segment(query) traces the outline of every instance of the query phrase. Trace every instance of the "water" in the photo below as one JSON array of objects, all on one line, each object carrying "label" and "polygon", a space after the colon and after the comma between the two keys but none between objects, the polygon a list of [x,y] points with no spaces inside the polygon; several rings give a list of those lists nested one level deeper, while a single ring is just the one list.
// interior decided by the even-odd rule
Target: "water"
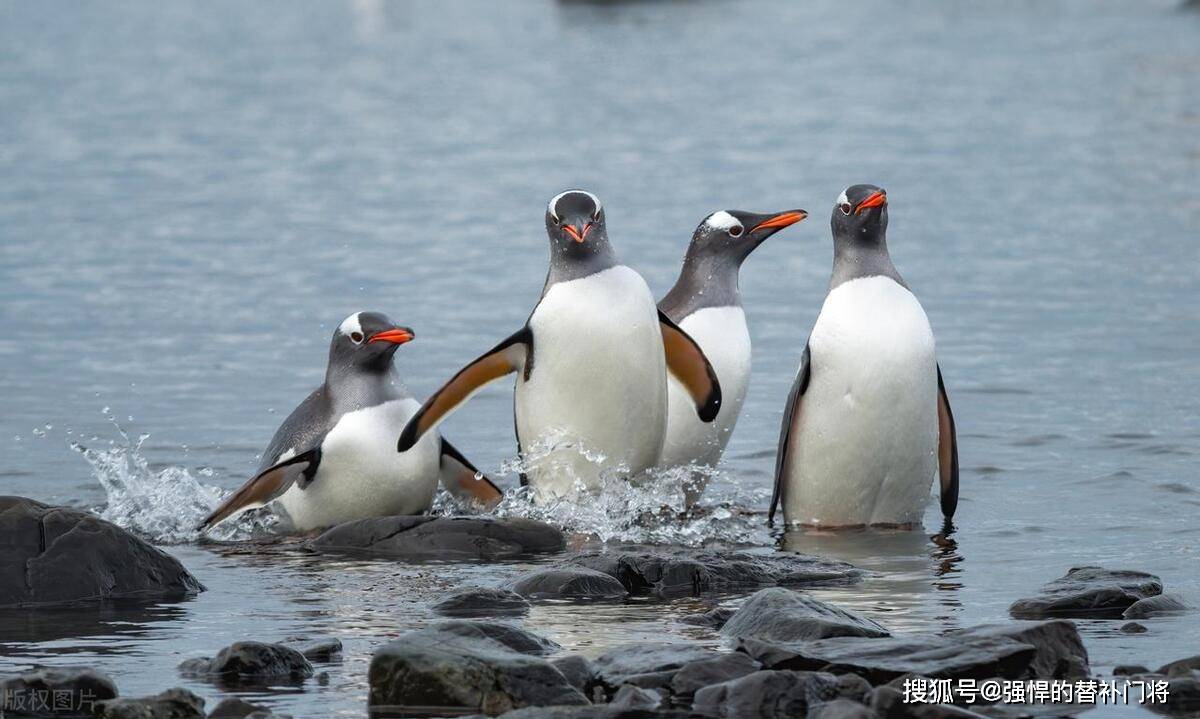
[{"label": "water", "polygon": [[[5,616],[0,674],[37,664],[94,664],[115,677],[126,696],[184,685],[215,701],[225,690],[180,679],[175,665],[239,638],[339,635],[347,652],[321,682],[251,695],[297,716],[362,715],[366,664],[375,645],[428,621],[427,601],[459,585],[501,583],[524,565],[402,565],[312,557],[295,548],[191,543],[184,530],[196,499],[243,482],[278,423],[321,377],[329,333],[352,310],[381,309],[419,333],[397,356],[407,383],[421,394],[523,323],[545,279],[544,201],[563,187],[585,185],[605,200],[614,246],[662,294],[672,283],[691,229],[712,209],[808,208],[813,218],[769,240],[747,263],[741,280],[754,342],[754,374],[744,412],[701,521],[609,524],[609,511],[646,504],[637,496],[582,510],[616,540],[774,543],[762,524],[782,403],[829,276],[828,210],[843,186],[869,180],[889,189],[892,255],[930,314],[958,423],[964,485],[952,548],[927,540],[939,524],[932,508],[925,533],[787,537],[786,546],[838,556],[882,573],[858,587],[816,592],[898,629],[940,629],[1005,618],[1007,604],[1078,563],[1147,569],[1199,606],[1200,310],[1200,14],[1173,1],[968,3],[566,2],[403,4],[361,0],[338,3],[75,4],[68,15],[36,3],[0,3],[0,491],[102,510],[164,542],[210,589],[195,600],[148,610],[85,609],[69,617]],[[589,656],[620,642],[671,637],[720,644],[713,632],[675,622],[703,600],[591,607],[538,605],[523,624]],[[1119,635],[1116,621],[1082,623],[1094,667],[1167,661],[1199,651],[1200,619],[1194,614],[1148,621],[1148,635]],[[509,390],[495,386],[447,422],[446,434],[480,466],[496,474],[513,456]]]}]

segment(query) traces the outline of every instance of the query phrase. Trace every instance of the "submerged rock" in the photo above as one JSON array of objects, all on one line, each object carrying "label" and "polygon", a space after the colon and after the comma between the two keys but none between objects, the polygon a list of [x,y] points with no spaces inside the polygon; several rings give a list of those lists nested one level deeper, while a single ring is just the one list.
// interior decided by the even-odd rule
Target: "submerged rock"
[{"label": "submerged rock", "polygon": [[1132,604],[1121,614],[1124,619],[1139,619],[1185,612],[1191,609],[1177,594],[1161,594],[1156,596],[1140,599]]},{"label": "submerged rock", "polygon": [[678,549],[669,551],[597,551],[580,553],[569,560],[573,564],[597,570],[616,578],[632,595],[653,594],[663,596],[697,595],[711,591],[773,585],[825,585],[857,581],[863,574],[862,570],[843,562],[806,555],[785,553],[759,554],[747,552]]},{"label": "submerged rock", "polygon": [[339,659],[343,649],[342,642],[336,638],[325,638],[302,643],[293,647],[298,651],[309,661],[324,662],[331,662]]},{"label": "submerged rock", "polygon": [[639,643],[619,646],[604,653],[594,661],[597,677],[611,692],[626,683],[645,688],[665,688],[670,685],[677,672],[690,663],[709,660],[719,655],[714,650],[688,644]]},{"label": "submerged rock", "polygon": [[884,637],[890,634],[885,628],[874,621],[803,594],[785,588],[774,587],[761,590],[750,597],[723,626],[720,633],[733,638],[750,638],[768,641],[785,641],[812,640],[839,636]]},{"label": "submerged rock", "polygon": [[1066,575],[1043,586],[1040,595],[1015,601],[1009,608],[1011,616],[1021,618],[1070,617],[1091,618],[1120,618],[1123,612],[1139,600],[1162,594],[1162,580],[1151,574],[1130,570],[1110,570],[1099,567],[1088,566],[1072,568]]},{"label": "submerged rock", "polygon": [[[109,677],[90,668],[69,668],[65,669],[41,668],[18,675],[0,679],[0,715],[65,718],[72,717],[91,717],[95,705],[99,702],[116,698],[118,694],[116,686]],[[47,697],[48,705],[46,712],[31,710],[24,714],[17,714],[15,707],[6,705],[17,697]],[[55,709],[55,697],[61,697],[60,709]]]},{"label": "submerged rock", "polygon": [[155,696],[140,698],[119,698],[98,702],[94,710],[94,718],[99,719],[205,719],[204,707],[205,699],[183,688],[172,688]]},{"label": "submerged rock", "polygon": [[685,616],[679,619],[680,622],[686,624],[709,627],[716,629],[721,629],[729,619],[735,614],[736,610],[732,608],[724,607],[714,607],[706,612],[699,614]]},{"label": "submerged rock", "polygon": [[1147,627],[1137,622],[1130,621],[1120,627],[1120,632],[1128,634],[1138,634],[1148,632]]},{"label": "submerged rock", "polygon": [[208,719],[291,719],[286,715],[275,714],[266,707],[260,706],[235,697],[229,697],[221,701],[208,716]]},{"label": "submerged rock", "polygon": [[311,541],[308,546],[315,551],[343,553],[411,559],[462,560],[493,560],[562,551],[566,545],[561,531],[545,523],[527,519],[504,519],[482,516],[435,517],[422,515],[381,517],[356,520],[333,527]]},{"label": "submerged rock", "polygon": [[[513,635],[505,631],[493,632],[480,628],[478,632],[463,629],[462,622],[438,625],[408,633],[378,649],[372,659],[369,671],[369,707],[376,713],[402,713],[424,707],[481,712],[492,716],[526,706],[587,705],[589,700],[545,659],[515,649],[500,639],[512,641]],[[550,645],[549,640],[532,641],[524,637],[518,644]]]},{"label": "submerged rock", "polygon": [[433,611],[446,616],[463,617],[514,616],[526,614],[530,607],[529,601],[519,594],[505,589],[497,588],[475,587],[458,591],[433,605]]},{"label": "submerged rock", "polygon": [[811,708],[838,698],[836,678],[830,674],[818,672],[781,671],[763,670],[723,683],[706,687],[696,692],[693,709],[707,716],[731,719],[746,717],[760,717],[764,719],[791,719],[805,716]]},{"label": "submerged rock", "polygon": [[1132,676],[1145,674],[1149,674],[1150,670],[1148,668],[1141,665],[1115,665],[1112,671],[1114,676]]},{"label": "submerged rock", "polygon": [[181,673],[187,677],[229,684],[250,684],[255,685],[269,681],[281,681],[300,682],[313,676],[314,670],[306,658],[296,649],[280,644],[274,644],[252,641],[242,641],[225,647],[213,658],[196,658],[187,660],[180,665]]},{"label": "submerged rock", "polygon": [[203,591],[205,587],[174,558],[119,527],[84,511],[46,505],[23,497],[0,496],[0,576],[0,607],[81,602],[114,599],[160,600],[182,598]]},{"label": "submerged rock", "polygon": [[568,566],[533,571],[516,578],[507,585],[514,593],[529,599],[621,599],[628,595],[626,588],[610,575],[588,568]]}]

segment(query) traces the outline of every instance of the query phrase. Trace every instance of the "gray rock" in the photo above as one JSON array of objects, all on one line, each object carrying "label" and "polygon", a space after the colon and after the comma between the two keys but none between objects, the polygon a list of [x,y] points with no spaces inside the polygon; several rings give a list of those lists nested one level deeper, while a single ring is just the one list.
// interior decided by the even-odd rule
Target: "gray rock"
[{"label": "gray rock", "polygon": [[885,719],[956,719],[983,719],[983,715],[955,706],[944,704],[923,704],[905,703],[902,690],[889,686],[880,686],[872,692],[869,703],[877,714]]},{"label": "gray rock", "polygon": [[692,709],[704,715],[724,719],[740,719],[744,717],[760,717],[764,719],[791,719],[805,716],[811,707],[837,699],[837,680],[832,674],[818,672],[772,671],[759,671],[740,678],[703,688],[696,693]]},{"label": "gray rock", "polygon": [[525,708],[501,714],[499,719],[701,719],[695,714],[681,710],[614,707],[610,705],[599,705],[595,706],[554,706]]},{"label": "gray rock", "polygon": [[481,712],[492,716],[527,706],[587,705],[589,701],[556,668],[544,659],[514,649],[496,636],[511,638],[509,634],[490,635],[481,630],[477,633],[462,630],[461,622],[457,629],[439,625],[408,633],[378,649],[372,659],[369,671],[369,705],[373,714],[411,714],[422,708],[438,707],[447,713]]},{"label": "gray rock", "polygon": [[1156,596],[1140,599],[1131,605],[1121,614],[1124,619],[1140,619],[1186,612],[1192,609],[1176,594],[1161,594]]},{"label": "gray rock", "polygon": [[699,626],[710,627],[716,629],[721,629],[728,620],[736,611],[735,609],[726,607],[715,607],[704,613],[685,616],[678,619],[681,623]]},{"label": "gray rock", "polygon": [[1168,679],[1167,700],[1165,706],[1161,704],[1147,704],[1143,706],[1159,713],[1168,713],[1175,716],[1197,716],[1200,712],[1200,673],[1194,673],[1172,676]]},{"label": "gray rock", "polygon": [[490,560],[514,558],[534,554],[557,552],[565,548],[565,541],[561,531],[547,524],[527,519],[502,519],[491,517],[474,517],[392,516],[357,520],[333,527],[311,541],[308,546],[314,551],[415,559],[458,560]]},{"label": "gray rock", "polygon": [[282,643],[299,651],[309,662],[321,662],[326,663],[340,660],[343,649],[342,643],[339,639],[331,637],[306,641],[302,639],[286,640]]},{"label": "gray rock", "polygon": [[581,655],[573,654],[554,659],[550,663],[562,673],[569,683],[586,696],[590,696],[596,680],[596,673],[591,661]]},{"label": "gray rock", "polygon": [[1174,661],[1160,667],[1156,673],[1166,676],[1186,675],[1194,671],[1200,670],[1200,655]]},{"label": "gray rock", "polygon": [[446,620],[433,625],[432,629],[447,634],[451,634],[467,639],[482,639],[497,642],[516,652],[533,656],[541,656],[562,648],[553,641],[510,624],[499,622],[488,622],[476,620]]},{"label": "gray rock", "polygon": [[1015,601],[1009,609],[1011,615],[1018,618],[1070,617],[1090,618],[1120,618],[1124,611],[1139,600],[1162,594],[1162,584],[1158,577],[1144,572],[1128,570],[1109,570],[1099,567],[1074,567],[1066,575],[1043,586],[1040,595]]},{"label": "gray rock", "polygon": [[1088,665],[1089,657],[1076,625],[1068,620],[1050,620],[1046,621],[1022,621],[997,624],[985,624],[949,632],[945,635],[952,640],[962,638],[970,640],[993,637],[1003,637],[1034,646],[1037,650],[1023,678],[1052,679],[1067,679],[1086,678],[1090,672]]},{"label": "gray rock", "polygon": [[652,689],[644,689],[631,684],[625,684],[618,689],[609,704],[610,707],[626,709],[655,709],[661,706],[663,702],[663,695]]},{"label": "gray rock", "polygon": [[571,558],[570,563],[600,571],[615,577],[632,595],[652,594],[666,597],[696,595],[712,591],[775,585],[806,586],[850,583],[860,579],[863,571],[844,562],[805,555],[787,553],[759,554],[747,552],[678,549],[671,551],[633,551],[583,552]]},{"label": "gray rock", "polygon": [[1141,665],[1118,665],[1113,668],[1112,672],[1114,676],[1127,676],[1148,674],[1151,672],[1148,668]]},{"label": "gray rock", "polygon": [[847,699],[838,699],[820,704],[809,709],[808,719],[877,719],[880,715],[872,709],[859,702]]},{"label": "gray rock", "polygon": [[63,507],[53,507],[22,497],[0,496],[0,582],[0,607],[74,603],[113,599],[161,600],[182,598],[203,591],[205,587],[174,558],[119,527],[84,511]]},{"label": "gray rock", "polygon": [[784,641],[813,640],[839,636],[884,637],[889,635],[888,631],[878,623],[801,593],[780,587],[765,588],[752,595],[721,629],[723,635],[735,638],[751,638],[766,641]]},{"label": "gray rock", "polygon": [[230,697],[222,700],[209,715],[207,719],[291,719],[286,716],[273,713],[267,708],[257,705],[235,697]]},{"label": "gray rock", "polygon": [[861,703],[865,703],[873,687],[867,680],[860,676],[855,674],[843,674],[837,676],[838,686],[838,696],[842,698]]},{"label": "gray rock", "polygon": [[522,575],[511,582],[508,586],[514,593],[529,599],[620,599],[629,595],[624,586],[608,574],[585,568],[568,566],[538,570]]},{"label": "gray rock", "polygon": [[1126,634],[1138,634],[1148,632],[1148,629],[1140,623],[1131,621],[1121,626],[1120,631]]},{"label": "gray rock", "polygon": [[683,698],[690,697],[701,688],[738,678],[752,673],[760,669],[762,665],[741,652],[721,653],[714,657],[688,663],[678,670],[671,679],[670,687],[674,696]]},{"label": "gray rock", "polygon": [[458,591],[432,606],[434,611],[445,616],[462,617],[516,616],[527,614],[530,607],[529,601],[515,592],[500,588],[473,587]]},{"label": "gray rock", "polygon": [[236,685],[242,684],[257,685],[265,683],[286,682],[299,683],[313,676],[314,670],[306,658],[296,649],[284,645],[250,641],[241,641],[225,647],[213,658],[196,658],[185,661],[180,667],[181,673],[186,677],[225,684]]},{"label": "gray rock", "polygon": [[97,702],[93,716],[97,719],[205,719],[204,707],[205,699],[183,688],[172,688],[152,697],[138,698],[118,698]]},{"label": "gray rock", "polygon": [[687,664],[714,658],[718,653],[713,650],[688,644],[639,643],[620,646],[609,650],[594,661],[597,678],[612,692],[624,684],[631,684],[645,688],[665,688],[669,686],[675,674]]},{"label": "gray rock", "polygon": [[[0,679],[0,715],[65,718],[91,717],[96,703],[118,697],[116,685],[105,675],[90,668],[41,668],[18,675]],[[31,710],[19,715],[13,706],[3,706],[7,702],[16,701],[16,697],[24,697],[27,709],[31,706],[28,702],[45,697],[48,710],[43,712]],[[54,699],[61,696],[62,709],[54,710]]]}]

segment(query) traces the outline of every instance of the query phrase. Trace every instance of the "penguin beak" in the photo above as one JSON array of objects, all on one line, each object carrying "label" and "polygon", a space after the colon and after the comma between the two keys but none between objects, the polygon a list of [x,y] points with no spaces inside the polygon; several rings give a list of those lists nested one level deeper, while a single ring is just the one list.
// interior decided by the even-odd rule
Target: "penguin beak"
[{"label": "penguin beak", "polygon": [[877,191],[868,197],[860,203],[855,211],[855,215],[863,211],[870,208],[886,205],[887,202],[886,193],[882,191]]},{"label": "penguin beak", "polygon": [[562,229],[578,243],[583,243],[586,239],[587,234],[590,230],[592,226],[591,221],[581,225],[564,224]]},{"label": "penguin beak", "polygon": [[387,342],[398,345],[401,345],[414,339],[415,335],[411,329],[402,327],[397,327],[391,329],[379,332],[373,335],[369,339],[368,343],[383,342]]},{"label": "penguin beak", "polygon": [[803,210],[798,209],[784,212],[770,217],[752,228],[752,232],[769,229],[777,231],[803,220],[807,217],[807,212]]}]

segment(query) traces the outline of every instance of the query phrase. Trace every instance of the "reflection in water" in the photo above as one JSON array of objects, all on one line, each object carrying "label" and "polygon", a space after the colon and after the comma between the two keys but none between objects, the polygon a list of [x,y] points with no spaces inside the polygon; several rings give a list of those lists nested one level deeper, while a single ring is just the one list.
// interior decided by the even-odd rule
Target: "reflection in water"
[{"label": "reflection in water", "polygon": [[[31,643],[100,637],[123,638],[136,638],[148,636],[163,623],[181,619],[186,613],[181,604],[150,604],[122,601],[111,601],[89,606],[13,608],[0,609],[0,649],[11,643]],[[125,643],[107,641],[89,645],[87,650],[102,654],[121,653],[129,649]],[[69,652],[70,648],[59,647],[56,651]]]}]

